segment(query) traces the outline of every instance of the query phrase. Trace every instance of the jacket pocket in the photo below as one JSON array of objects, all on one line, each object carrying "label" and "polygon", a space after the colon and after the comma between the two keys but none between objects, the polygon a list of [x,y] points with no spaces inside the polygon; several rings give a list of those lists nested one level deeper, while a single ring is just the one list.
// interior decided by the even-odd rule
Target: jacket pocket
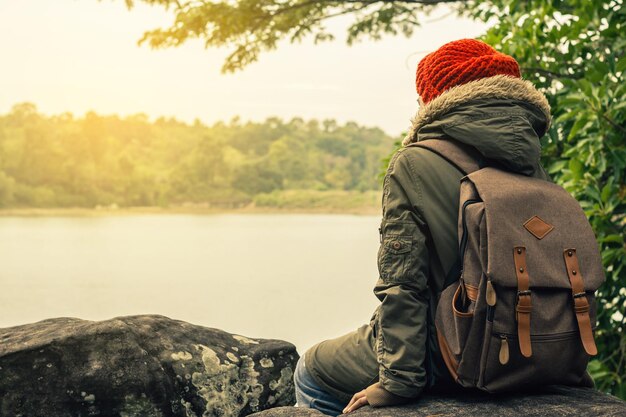
[{"label": "jacket pocket", "polygon": [[378,263],[380,276],[386,282],[404,282],[412,280],[410,272],[413,263],[412,256],[412,236],[408,235],[392,235],[384,237],[380,249]]}]

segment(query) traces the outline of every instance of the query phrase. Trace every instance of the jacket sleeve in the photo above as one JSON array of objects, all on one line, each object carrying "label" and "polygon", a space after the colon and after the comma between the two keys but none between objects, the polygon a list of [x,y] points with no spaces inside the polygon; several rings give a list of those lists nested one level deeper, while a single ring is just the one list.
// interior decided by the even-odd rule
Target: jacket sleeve
[{"label": "jacket sleeve", "polygon": [[424,364],[427,341],[427,327],[429,256],[426,241],[427,226],[423,219],[420,206],[421,197],[418,178],[404,152],[400,150],[392,158],[383,184],[383,217],[381,225],[381,244],[378,254],[379,277],[373,291],[381,303],[373,320],[376,339],[375,345],[379,369],[379,382],[367,388],[368,400],[372,406],[389,405],[400,402],[401,398],[416,398],[426,384],[426,375]]}]

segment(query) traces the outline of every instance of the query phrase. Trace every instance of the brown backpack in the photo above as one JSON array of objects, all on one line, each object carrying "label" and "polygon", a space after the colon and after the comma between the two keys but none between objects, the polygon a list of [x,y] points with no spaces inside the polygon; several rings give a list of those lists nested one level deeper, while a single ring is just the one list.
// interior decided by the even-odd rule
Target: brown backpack
[{"label": "brown backpack", "polygon": [[462,386],[497,392],[528,386],[555,384],[593,386],[586,369],[589,357],[598,353],[593,336],[596,314],[594,293],[605,279],[598,246],[592,229],[578,202],[561,187],[551,182],[506,171],[492,166],[481,168],[478,161],[479,156],[472,148],[448,140],[428,140],[412,144],[434,151],[468,175],[461,179],[458,224],[458,232],[461,264],[460,272],[442,292],[436,313],[437,336],[442,355],[453,378]]}]

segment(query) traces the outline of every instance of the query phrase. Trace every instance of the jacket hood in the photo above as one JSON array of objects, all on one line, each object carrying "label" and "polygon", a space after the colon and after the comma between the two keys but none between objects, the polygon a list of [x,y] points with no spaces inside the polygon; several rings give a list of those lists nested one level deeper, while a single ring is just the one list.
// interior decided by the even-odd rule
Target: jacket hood
[{"label": "jacket hood", "polygon": [[545,173],[541,167],[539,161],[541,149],[539,140],[547,131],[551,122],[550,107],[545,96],[528,81],[504,75],[499,75],[473,81],[451,88],[421,107],[412,121],[412,127],[403,142],[404,146],[416,141],[430,139],[453,139],[474,147],[487,159],[502,165],[507,169],[527,175],[535,175],[543,177]]}]

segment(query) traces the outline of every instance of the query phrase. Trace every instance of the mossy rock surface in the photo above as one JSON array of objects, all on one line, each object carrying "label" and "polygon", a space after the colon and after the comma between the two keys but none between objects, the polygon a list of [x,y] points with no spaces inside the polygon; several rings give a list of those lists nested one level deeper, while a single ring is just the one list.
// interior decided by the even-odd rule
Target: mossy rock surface
[{"label": "mossy rock surface", "polygon": [[104,321],[89,321],[72,318],[57,318],[26,325],[0,329],[0,417],[54,417],[85,416],[130,417],[141,416],[150,417],[243,416],[269,408],[294,404],[293,370],[298,359],[294,344],[277,340],[253,339],[156,315],[142,315],[116,318]]},{"label": "mossy rock surface", "polygon": [[[356,417],[387,417],[391,416],[414,417],[469,417],[486,416],[509,417],[626,417],[626,402],[614,397],[592,389],[557,386],[550,386],[534,392],[523,392],[512,394],[491,395],[476,391],[442,395],[425,395],[415,402],[401,406],[395,407],[372,408],[367,405],[348,415]],[[308,417],[323,416],[321,412],[293,407],[282,407],[253,414],[254,417]]]}]

